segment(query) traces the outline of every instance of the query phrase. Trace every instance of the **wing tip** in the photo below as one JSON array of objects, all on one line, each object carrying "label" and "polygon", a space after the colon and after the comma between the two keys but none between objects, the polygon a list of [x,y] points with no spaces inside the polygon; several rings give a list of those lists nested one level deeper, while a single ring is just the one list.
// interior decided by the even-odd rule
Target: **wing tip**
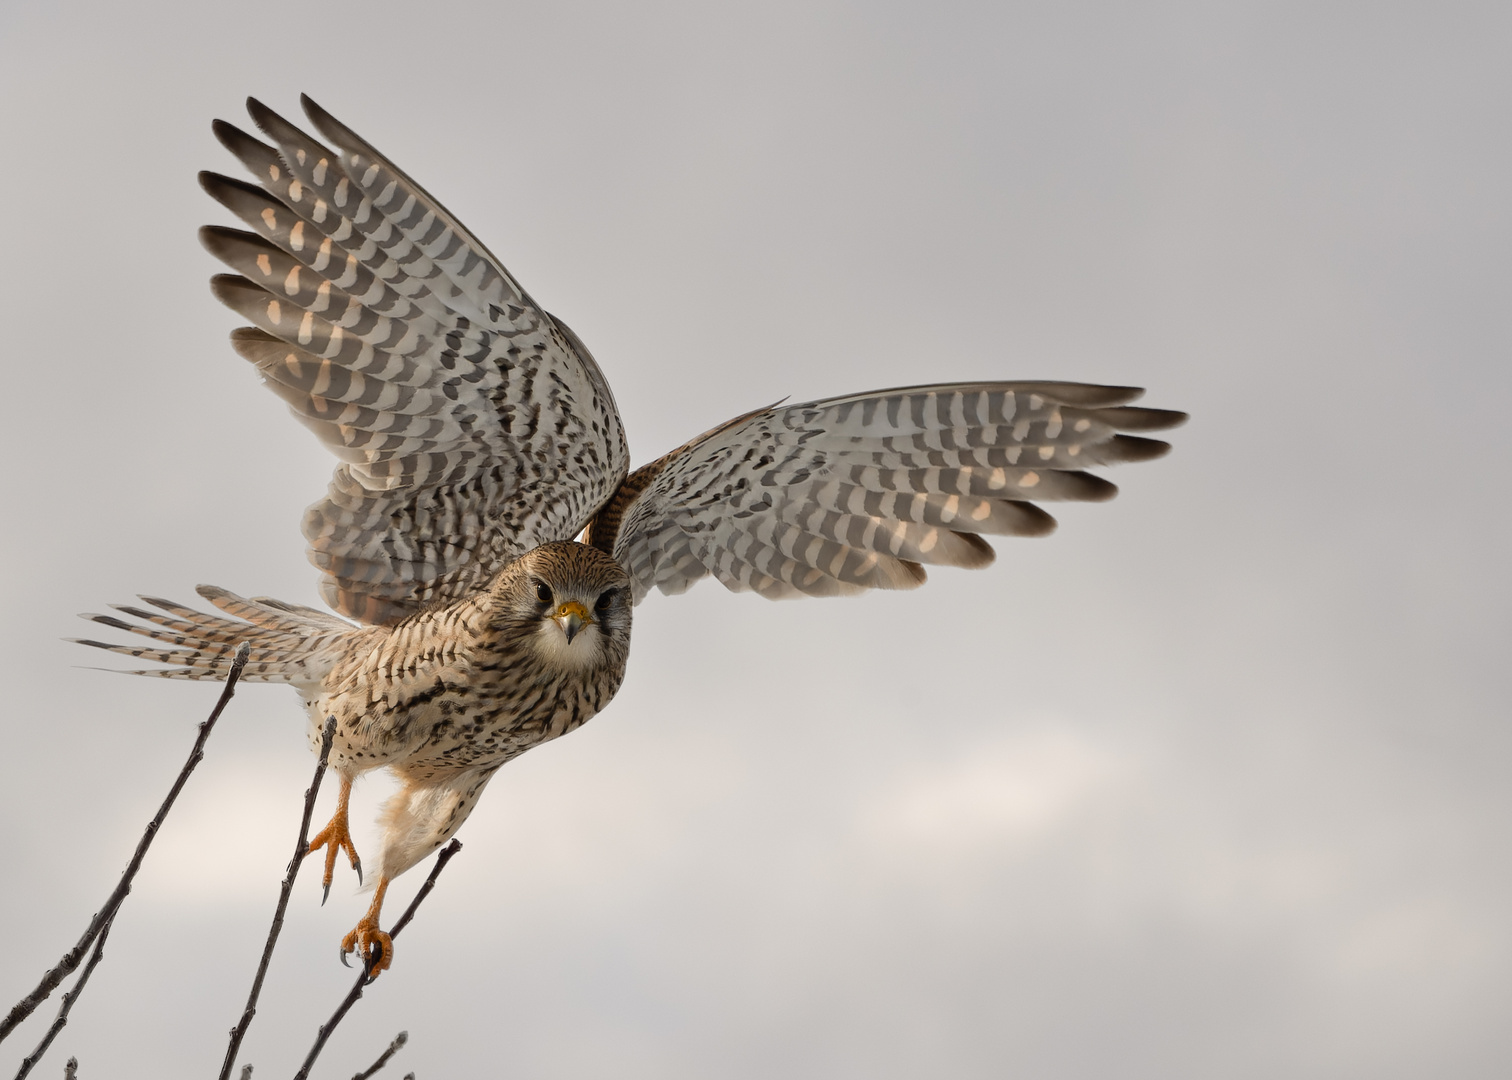
[{"label": "wing tip", "polygon": [[1039,538],[1051,535],[1059,528],[1059,522],[1055,517],[1036,503],[1026,500],[1005,500],[1009,505],[1017,509],[1019,516],[1012,523],[1012,529],[1004,535],[1026,538]]},{"label": "wing tip", "polygon": [[990,543],[978,534],[962,532],[956,532],[955,535],[961,539],[971,550],[970,561],[959,561],[953,564],[964,569],[983,569],[993,564],[996,560],[997,555],[996,551]]},{"label": "wing tip", "polygon": [[1143,438],[1139,436],[1119,434],[1115,436],[1112,441],[1118,448],[1118,463],[1135,463],[1157,459],[1165,456],[1172,450],[1172,444],[1163,440]]},{"label": "wing tip", "polygon": [[1182,411],[1150,408],[1141,406],[1132,407],[1121,406],[1108,409],[1098,410],[1093,413],[1095,417],[1111,425],[1119,432],[1140,432],[1168,430],[1183,425],[1189,418],[1189,414]]},{"label": "wing tip", "polygon": [[138,628],[127,622],[115,616],[96,613],[80,613],[78,617],[82,619],[128,632],[137,632]]},{"label": "wing tip", "polygon": [[254,96],[250,95],[245,99],[245,107],[249,115],[258,128],[270,137],[276,139],[276,135],[270,130],[268,125],[281,119],[278,114]]},{"label": "wing tip", "polygon": [[251,299],[255,300],[260,298],[258,294],[268,295],[266,290],[243,275],[223,273],[218,273],[211,276],[209,280],[212,293],[218,301],[237,311],[237,302],[251,295]]},{"label": "wing tip", "polygon": [[302,92],[300,96],[301,107],[313,127],[325,138],[339,147],[349,151],[353,147],[370,150],[365,141],[307,94]]}]

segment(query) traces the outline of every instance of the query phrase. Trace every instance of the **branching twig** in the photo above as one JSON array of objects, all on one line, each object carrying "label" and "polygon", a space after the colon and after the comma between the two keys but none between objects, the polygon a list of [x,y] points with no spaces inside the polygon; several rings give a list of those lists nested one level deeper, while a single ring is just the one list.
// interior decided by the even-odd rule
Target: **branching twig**
[{"label": "branching twig", "polygon": [[63,994],[58,1014],[38,1045],[22,1062],[14,1080],[23,1080],[45,1053],[57,1035],[66,1024],[72,1007],[82,992],[92,973],[103,957],[103,949],[113,923],[113,918],[105,923],[95,941],[90,958],[72,989]]},{"label": "branching twig", "polygon": [[355,1075],[351,1080],[367,1080],[375,1074],[406,1044],[408,1037],[407,1031],[401,1031],[389,1046],[369,1068]]},{"label": "branching twig", "polygon": [[[119,883],[99,912],[95,914],[81,939],[40,982],[34,990],[15,1005],[0,1024],[1,1042],[41,1004],[62,981],[77,968],[84,956],[114,918],[126,895],[152,841],[190,774],[202,758],[204,746],[215,724],[231,697],[250,652],[250,646],[244,642],[237,650],[221,695],[211,714],[199,727],[199,736],[189,757],[157,813],[149,823]],[[82,987],[82,980],[73,993],[74,998]]]},{"label": "branching twig", "polygon": [[[331,1034],[350,1009],[362,995],[372,976],[371,965],[380,958],[376,949],[373,955],[341,1004],[329,1020],[319,1028],[316,1041],[293,1080],[307,1080],[310,1070]],[[463,845],[454,838],[440,853],[425,882],[400,918],[389,931],[390,938],[397,938],[414,916],[419,906],[432,890],[441,871]]]},{"label": "branching twig", "polygon": [[[301,823],[294,853],[287,870],[266,942],[243,1013],[237,1025],[231,1031],[229,1044],[218,1080],[228,1080],[241,1044],[256,1011],[256,1006],[276,942],[281,932],[287,907],[298,871],[308,853],[307,848],[309,827],[333,741],[337,722],[334,713],[328,719],[324,728],[319,759],[311,784],[306,792]],[[242,1080],[248,1080],[245,1072]]]}]

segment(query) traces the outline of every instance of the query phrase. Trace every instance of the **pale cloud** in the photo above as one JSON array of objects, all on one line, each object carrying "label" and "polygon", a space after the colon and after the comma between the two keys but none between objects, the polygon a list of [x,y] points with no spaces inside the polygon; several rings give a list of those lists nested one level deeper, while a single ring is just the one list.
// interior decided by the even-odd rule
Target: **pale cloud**
[{"label": "pale cloud", "polygon": [[873,844],[907,849],[911,855],[932,861],[963,862],[985,858],[1004,859],[1051,843],[1101,808],[1106,808],[1143,780],[1138,763],[1127,753],[1063,727],[1046,727],[992,740],[953,762],[919,770],[886,794],[885,801],[861,808],[862,829]]}]

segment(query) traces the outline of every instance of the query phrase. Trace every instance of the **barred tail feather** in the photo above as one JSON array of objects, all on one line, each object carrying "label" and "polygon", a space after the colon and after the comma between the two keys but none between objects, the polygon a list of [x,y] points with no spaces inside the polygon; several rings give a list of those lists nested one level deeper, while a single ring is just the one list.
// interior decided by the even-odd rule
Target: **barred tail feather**
[{"label": "barred tail feather", "polygon": [[80,617],[163,644],[156,647],[118,644],[78,638],[68,640],[118,654],[173,666],[122,672],[175,679],[225,679],[238,646],[247,641],[252,653],[240,679],[244,681],[316,687],[335,663],[347,635],[365,631],[331,614],[265,597],[247,599],[214,586],[199,586],[199,595],[233,618],[204,613],[162,598],[143,596],[139,598],[157,611],[129,605],[110,605],[116,610],[141,622],[137,624],[112,615],[85,614]]}]

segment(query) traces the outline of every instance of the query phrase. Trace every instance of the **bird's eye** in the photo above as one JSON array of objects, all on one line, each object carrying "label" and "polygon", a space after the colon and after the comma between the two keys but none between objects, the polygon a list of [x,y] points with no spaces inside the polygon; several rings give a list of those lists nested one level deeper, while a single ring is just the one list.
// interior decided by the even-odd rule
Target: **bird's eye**
[{"label": "bird's eye", "polygon": [[616,590],[612,589],[608,589],[599,596],[595,605],[595,611],[599,613],[606,612],[615,598]]},{"label": "bird's eye", "polygon": [[543,605],[551,605],[553,598],[552,591],[549,586],[544,583],[537,583],[536,588],[536,595],[539,603]]}]

